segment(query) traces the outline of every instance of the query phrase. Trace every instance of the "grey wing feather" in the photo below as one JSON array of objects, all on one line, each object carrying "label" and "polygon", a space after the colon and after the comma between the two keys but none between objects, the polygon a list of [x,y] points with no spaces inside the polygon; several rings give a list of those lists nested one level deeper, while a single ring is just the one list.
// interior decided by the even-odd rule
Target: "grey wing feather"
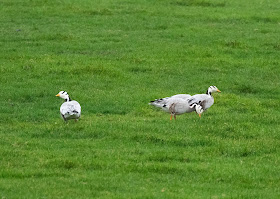
[{"label": "grey wing feather", "polygon": [[172,102],[177,99],[181,99],[185,100],[191,97],[191,95],[187,94],[176,94],[178,95],[174,95],[170,97],[160,98],[162,99],[157,99],[155,100],[150,102],[150,105],[157,106],[155,107],[160,107],[160,108],[164,106],[164,107]]}]

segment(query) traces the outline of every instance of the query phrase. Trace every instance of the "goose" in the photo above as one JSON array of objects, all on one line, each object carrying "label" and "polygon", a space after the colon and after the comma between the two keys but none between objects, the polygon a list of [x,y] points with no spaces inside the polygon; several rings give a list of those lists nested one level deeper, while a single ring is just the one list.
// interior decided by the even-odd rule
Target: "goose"
[{"label": "goose", "polygon": [[194,95],[187,99],[188,101],[189,106],[192,106],[193,104],[197,104],[201,106],[203,110],[200,110],[201,113],[199,114],[200,118],[201,116],[202,111],[203,112],[209,108],[214,104],[214,96],[213,98],[212,93],[217,92],[222,92],[215,86],[210,86],[207,91],[206,94],[198,94]]},{"label": "goose", "polygon": [[160,107],[163,111],[171,113],[170,114],[170,120],[172,120],[173,116],[176,121],[176,115],[180,115],[186,113],[187,113],[195,111],[199,114],[201,114],[202,107],[199,105],[194,103],[190,106],[187,99],[185,99],[178,97],[168,97],[170,98],[165,98],[158,100],[153,101],[149,104],[158,107]]},{"label": "goose", "polygon": [[56,96],[61,98],[65,100],[65,102],[61,105],[60,110],[61,117],[63,118],[66,123],[67,120],[74,119],[77,121],[80,117],[81,113],[81,108],[80,104],[76,101],[72,100],[71,99],[66,91],[60,91]]}]

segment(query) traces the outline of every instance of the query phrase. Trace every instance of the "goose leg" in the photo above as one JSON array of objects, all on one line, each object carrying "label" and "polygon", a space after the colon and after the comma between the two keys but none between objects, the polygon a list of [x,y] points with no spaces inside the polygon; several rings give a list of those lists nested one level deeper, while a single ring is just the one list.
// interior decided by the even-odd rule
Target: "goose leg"
[{"label": "goose leg", "polygon": [[65,116],[61,114],[62,117],[65,123],[67,123],[67,121],[65,117],[63,117]]},{"label": "goose leg", "polygon": [[170,107],[169,110],[171,115],[170,118],[171,121],[173,116],[174,116],[175,121],[176,119],[174,108],[176,108],[173,106],[175,106],[174,102]]}]

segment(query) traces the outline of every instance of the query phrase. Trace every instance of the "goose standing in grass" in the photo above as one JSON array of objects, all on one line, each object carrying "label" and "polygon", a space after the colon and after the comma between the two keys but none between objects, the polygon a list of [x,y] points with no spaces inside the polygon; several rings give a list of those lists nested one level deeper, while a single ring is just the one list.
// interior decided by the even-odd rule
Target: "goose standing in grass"
[{"label": "goose standing in grass", "polygon": [[[199,114],[201,114],[202,107],[199,105],[194,103],[190,106],[188,102],[188,98],[182,98],[178,96],[173,96],[171,97],[163,98],[158,100],[152,101],[151,101],[150,105],[161,108],[163,111],[171,113],[170,114],[170,119],[171,121],[173,116],[176,121],[176,115],[180,115],[186,113],[187,113],[195,111]],[[183,94],[178,94],[181,95],[185,95]],[[187,96],[182,96],[185,97]]]},{"label": "goose standing in grass", "polygon": [[187,99],[188,101],[189,106],[192,106],[193,104],[197,104],[201,106],[202,108],[201,112],[199,115],[201,118],[201,113],[209,108],[214,104],[214,99],[212,95],[212,93],[217,92],[222,92],[215,86],[210,86],[207,91],[206,94],[198,94],[194,95]]},{"label": "goose standing in grass", "polygon": [[71,99],[66,91],[60,91],[56,96],[61,98],[65,100],[65,102],[61,105],[60,110],[61,117],[66,121],[71,119],[75,119],[76,121],[80,118],[81,112],[81,108],[80,104],[76,101],[72,100]]}]

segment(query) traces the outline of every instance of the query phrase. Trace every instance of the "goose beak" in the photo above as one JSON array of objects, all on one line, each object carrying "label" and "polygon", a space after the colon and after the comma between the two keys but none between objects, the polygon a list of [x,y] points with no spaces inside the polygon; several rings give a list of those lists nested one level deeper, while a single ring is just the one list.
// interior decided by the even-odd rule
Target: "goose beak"
[{"label": "goose beak", "polygon": [[199,114],[200,119],[201,118],[201,114]]},{"label": "goose beak", "polygon": [[61,95],[59,94],[55,95],[58,97]]},{"label": "goose beak", "polygon": [[217,91],[217,92],[221,92],[218,88]]}]

